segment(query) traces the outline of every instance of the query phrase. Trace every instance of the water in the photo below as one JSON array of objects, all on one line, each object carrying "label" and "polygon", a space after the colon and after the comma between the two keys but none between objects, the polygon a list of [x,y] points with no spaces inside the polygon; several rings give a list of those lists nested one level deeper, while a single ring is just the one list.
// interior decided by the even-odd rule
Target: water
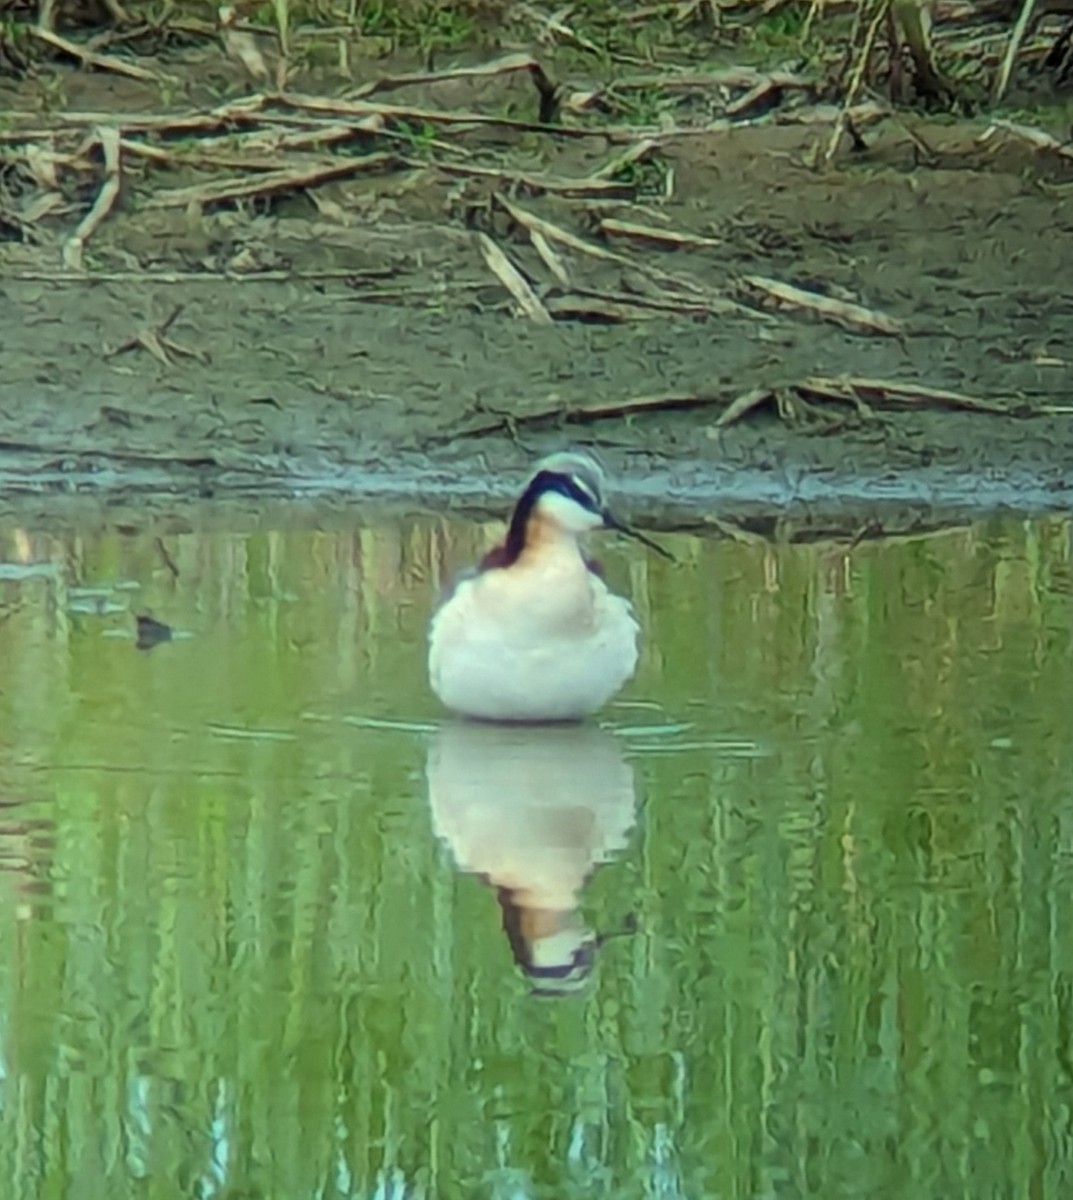
[{"label": "water", "polygon": [[[423,629],[437,588],[488,539],[486,528],[417,519],[342,531],[58,536],[0,531],[0,1171],[19,1198],[536,1198],[1067,1197],[1073,1173],[1073,790],[1072,521],[998,520],[925,538],[842,548],[669,538],[679,565],[618,545],[606,556],[611,579],[635,598],[648,638],[639,679],[597,726],[520,736],[446,725],[424,684]],[[145,611],[174,627],[173,639],[138,651],[132,614]]]}]

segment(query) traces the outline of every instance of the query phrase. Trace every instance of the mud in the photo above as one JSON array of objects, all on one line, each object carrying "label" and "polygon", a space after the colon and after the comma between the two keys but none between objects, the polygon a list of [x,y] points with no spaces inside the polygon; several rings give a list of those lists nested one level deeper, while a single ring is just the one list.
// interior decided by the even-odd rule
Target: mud
[{"label": "mud", "polygon": [[[72,512],[187,521],[207,497],[251,516],[277,500],[300,498],[326,521],[363,499],[480,506],[503,495],[533,455],[567,441],[596,447],[621,479],[627,501],[659,524],[698,524],[714,513],[758,519],[773,512],[801,512],[912,525],[1002,507],[1034,512],[1073,503],[1072,165],[1008,141],[979,144],[983,123],[936,123],[912,137],[893,119],[867,132],[868,149],[823,170],[810,164],[828,129],[774,125],[678,140],[664,151],[672,198],[582,202],[524,195],[526,206],[587,238],[601,214],[718,238],[710,249],[644,250],[644,261],[731,295],[735,278],[756,273],[854,299],[904,322],[904,338],[857,334],[803,315],[737,310],[705,317],[673,316],[611,324],[561,320],[544,327],[522,319],[475,247],[475,228],[492,233],[536,282],[547,277],[526,238],[489,201],[491,186],[416,169],[326,186],[308,196],[204,214],[147,209],[135,190],[93,239],[91,272],[77,281],[56,271],[60,233],[0,244],[0,516],[67,519]],[[1005,401],[1016,415],[989,415],[921,405],[910,411],[809,410],[790,422],[765,411],[721,430],[714,423],[728,401],[755,387],[783,387],[815,375],[881,378]],[[607,158],[607,143],[597,138],[531,143],[541,172],[587,177]],[[637,283],[622,264],[570,259],[586,287],[627,296]],[[590,420],[584,410],[640,396],[701,397],[706,403]],[[105,80],[106,95],[84,95],[96,77],[76,72],[79,107],[138,104],[126,81]],[[506,134],[468,134],[467,149],[492,162]]]}]

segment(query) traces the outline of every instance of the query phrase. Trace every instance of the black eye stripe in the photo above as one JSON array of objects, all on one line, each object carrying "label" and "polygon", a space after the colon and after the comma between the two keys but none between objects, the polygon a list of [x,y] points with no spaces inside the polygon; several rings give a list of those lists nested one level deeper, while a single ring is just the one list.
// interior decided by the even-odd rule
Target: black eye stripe
[{"label": "black eye stripe", "polygon": [[600,500],[589,487],[573,476],[561,472],[542,470],[532,479],[516,505],[512,515],[502,557],[502,567],[510,566],[516,561],[524,548],[526,525],[541,496],[553,491],[571,500],[587,511],[597,514],[602,512]]},{"label": "black eye stripe", "polygon": [[548,472],[540,473],[548,478],[548,483],[540,491],[556,491],[575,502],[587,510],[597,513],[601,510],[598,500],[588,488],[578,480],[571,476]]}]

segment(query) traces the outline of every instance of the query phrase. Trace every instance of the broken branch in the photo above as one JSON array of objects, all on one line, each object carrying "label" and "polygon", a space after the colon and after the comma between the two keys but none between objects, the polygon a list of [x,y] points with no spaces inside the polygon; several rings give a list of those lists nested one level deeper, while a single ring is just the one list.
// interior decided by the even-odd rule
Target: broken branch
[{"label": "broken branch", "polygon": [[83,270],[85,246],[87,241],[108,216],[115,204],[121,190],[121,158],[119,133],[115,127],[101,127],[96,131],[103,154],[105,176],[101,187],[90,209],[63,246],[62,259],[65,268],[74,271]]}]

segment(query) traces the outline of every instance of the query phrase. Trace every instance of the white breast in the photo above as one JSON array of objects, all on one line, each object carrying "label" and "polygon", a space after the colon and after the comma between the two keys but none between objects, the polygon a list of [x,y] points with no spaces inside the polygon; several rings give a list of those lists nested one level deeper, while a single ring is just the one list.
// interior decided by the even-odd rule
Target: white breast
[{"label": "white breast", "polygon": [[490,570],[464,582],[434,617],[430,632],[429,667],[432,689],[447,707],[465,715],[492,720],[519,721],[577,720],[599,710],[633,674],[637,660],[638,627],[628,601],[609,592],[603,582],[589,571],[573,545],[544,553],[530,561],[523,560],[506,569]]}]

